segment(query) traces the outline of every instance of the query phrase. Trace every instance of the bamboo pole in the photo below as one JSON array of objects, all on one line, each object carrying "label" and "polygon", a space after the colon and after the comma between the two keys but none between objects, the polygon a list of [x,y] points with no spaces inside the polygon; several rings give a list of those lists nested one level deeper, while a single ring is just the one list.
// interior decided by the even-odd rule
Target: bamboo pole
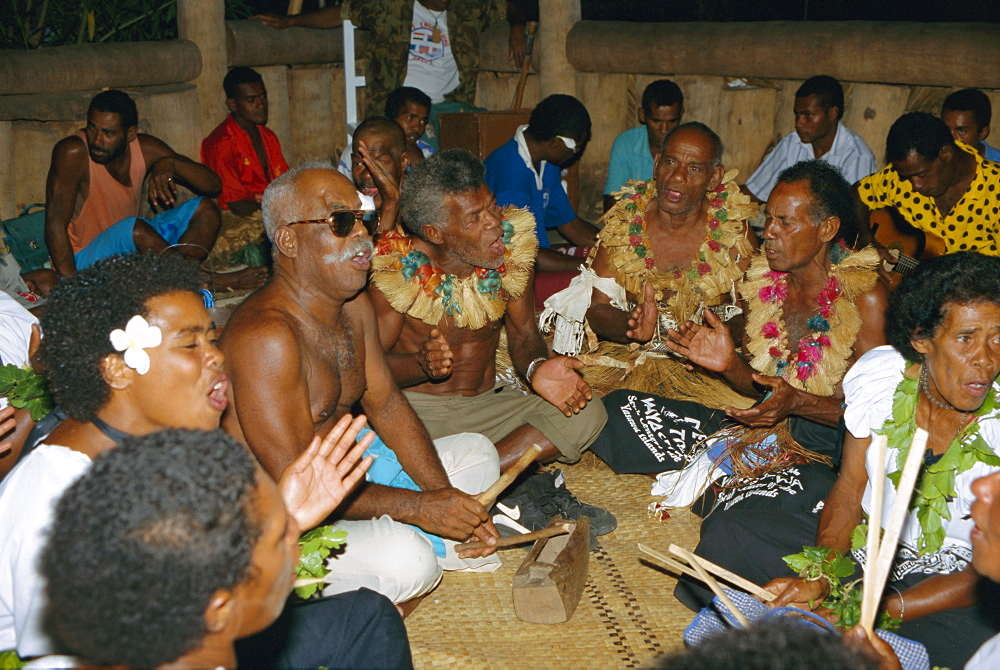
[{"label": "bamboo pole", "polygon": [[[879,555],[880,547],[882,511],[883,507],[885,472],[885,460],[887,448],[887,437],[883,435],[874,435],[869,446],[874,458],[874,470],[871,476],[872,481],[871,511],[869,518],[867,538],[866,561],[864,572],[864,584],[874,581],[874,572],[875,558]],[[876,612],[868,601],[863,601],[867,608],[862,607],[860,623],[867,631],[871,631],[874,623]]]},{"label": "bamboo pole", "polygon": [[[862,597],[862,612],[872,608],[877,609],[895,554],[901,530],[909,512],[910,502],[921,467],[928,438],[928,432],[918,427],[911,443],[897,489],[897,493],[892,506],[873,572],[873,581],[865,581]],[[867,628],[866,632],[871,633],[871,628]]]}]

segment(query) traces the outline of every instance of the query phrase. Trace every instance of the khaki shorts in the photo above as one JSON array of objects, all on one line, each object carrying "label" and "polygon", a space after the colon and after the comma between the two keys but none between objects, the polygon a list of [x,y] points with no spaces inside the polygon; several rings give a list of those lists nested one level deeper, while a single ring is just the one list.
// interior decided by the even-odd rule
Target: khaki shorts
[{"label": "khaki shorts", "polygon": [[528,424],[540,431],[561,453],[559,461],[569,463],[579,460],[582,453],[596,440],[608,419],[603,403],[595,396],[580,413],[567,418],[556,407],[537,395],[526,396],[501,383],[492,389],[477,396],[441,395],[404,391],[405,396],[427,429],[432,439],[461,432],[473,432],[483,434],[496,444],[520,426]]}]

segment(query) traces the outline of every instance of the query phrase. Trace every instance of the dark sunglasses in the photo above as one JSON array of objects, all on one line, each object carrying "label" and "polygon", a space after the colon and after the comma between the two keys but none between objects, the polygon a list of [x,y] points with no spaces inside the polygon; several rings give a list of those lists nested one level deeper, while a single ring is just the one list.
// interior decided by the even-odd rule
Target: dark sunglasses
[{"label": "dark sunglasses", "polygon": [[357,221],[362,222],[368,234],[372,236],[379,224],[379,213],[375,210],[336,210],[328,218],[322,219],[295,221],[284,225],[307,224],[327,224],[336,237],[344,238],[350,235]]}]

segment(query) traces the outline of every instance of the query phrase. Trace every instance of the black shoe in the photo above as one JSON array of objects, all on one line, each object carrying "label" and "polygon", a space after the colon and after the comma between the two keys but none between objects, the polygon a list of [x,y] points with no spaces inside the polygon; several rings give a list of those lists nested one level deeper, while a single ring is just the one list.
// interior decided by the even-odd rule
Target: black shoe
[{"label": "black shoe", "polygon": [[539,530],[546,527],[552,517],[559,513],[568,520],[574,520],[583,515],[589,517],[591,534],[595,537],[609,533],[617,527],[617,521],[613,515],[601,508],[581,502],[566,489],[562,472],[558,470],[554,473],[545,471],[540,471],[526,477],[497,502],[508,508],[513,508],[515,513],[507,516],[521,516],[513,519],[530,530]]},{"label": "black shoe", "polygon": [[615,530],[617,526],[617,520],[611,513],[604,509],[581,501],[566,489],[562,471],[557,469],[554,473],[539,473],[550,479],[554,493],[555,503],[562,515],[568,519],[578,519],[581,515],[589,517],[591,533],[595,536],[605,535]]},{"label": "black shoe", "polygon": [[533,486],[529,485],[534,475],[525,478],[521,478],[520,482],[499,498],[490,511],[494,524],[501,535],[507,537],[540,530],[548,526],[550,519],[561,512],[553,501],[549,500],[543,508],[539,504]]}]

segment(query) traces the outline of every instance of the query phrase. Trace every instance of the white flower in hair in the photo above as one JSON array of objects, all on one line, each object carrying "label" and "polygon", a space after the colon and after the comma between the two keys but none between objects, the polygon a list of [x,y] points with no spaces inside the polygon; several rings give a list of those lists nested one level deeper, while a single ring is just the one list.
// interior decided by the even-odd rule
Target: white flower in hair
[{"label": "white flower in hair", "polygon": [[150,370],[150,358],[145,349],[158,346],[162,340],[161,328],[151,325],[140,315],[135,315],[128,322],[124,330],[115,328],[110,334],[110,339],[113,347],[118,351],[123,351],[125,364],[136,370],[137,374],[144,375]]}]

